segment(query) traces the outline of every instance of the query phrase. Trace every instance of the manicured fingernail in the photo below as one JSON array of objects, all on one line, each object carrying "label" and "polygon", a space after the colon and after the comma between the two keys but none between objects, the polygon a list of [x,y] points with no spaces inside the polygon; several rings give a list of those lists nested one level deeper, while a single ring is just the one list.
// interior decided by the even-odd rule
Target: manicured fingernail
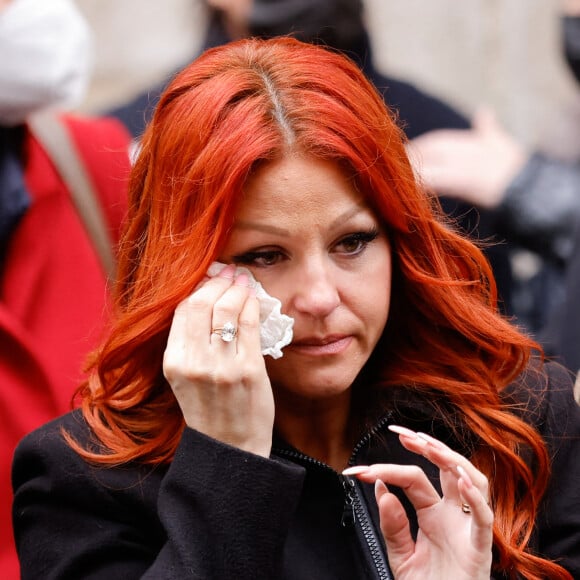
[{"label": "manicured fingernail", "polygon": [[417,436],[433,446],[438,448],[442,448],[443,446],[441,442],[431,436],[427,434],[422,432],[417,432]]},{"label": "manicured fingernail", "polygon": [[235,274],[236,266],[233,264],[229,264],[220,271],[218,275],[219,277],[224,278],[233,279]]},{"label": "manicured fingernail", "polygon": [[388,489],[387,487],[382,480],[378,479],[377,479],[374,486],[375,496],[377,500],[381,497],[386,493],[388,493]]},{"label": "manicured fingernail", "polygon": [[353,475],[357,475],[368,472],[369,468],[369,466],[357,465],[358,466],[353,466],[346,469],[342,471],[342,474],[348,476]]},{"label": "manicured fingernail", "polygon": [[413,439],[417,438],[417,433],[405,427],[397,425],[389,425],[388,428],[391,431],[400,435],[404,435],[405,436]]},{"label": "manicured fingernail", "polygon": [[464,482],[467,488],[471,488],[473,485],[473,483],[471,479],[464,468],[462,466],[458,465],[456,467],[457,471]]}]

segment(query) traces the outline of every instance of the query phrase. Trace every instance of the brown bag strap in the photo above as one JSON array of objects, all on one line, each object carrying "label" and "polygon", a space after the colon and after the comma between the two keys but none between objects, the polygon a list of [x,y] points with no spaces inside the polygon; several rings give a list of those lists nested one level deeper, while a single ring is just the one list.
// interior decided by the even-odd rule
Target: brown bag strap
[{"label": "brown bag strap", "polygon": [[111,281],[115,272],[115,258],[113,250],[113,244],[99,200],[98,195],[92,183],[85,166],[66,127],[55,113],[34,114],[27,122],[31,130],[45,149],[68,188],[74,204],[97,253],[104,271]]}]

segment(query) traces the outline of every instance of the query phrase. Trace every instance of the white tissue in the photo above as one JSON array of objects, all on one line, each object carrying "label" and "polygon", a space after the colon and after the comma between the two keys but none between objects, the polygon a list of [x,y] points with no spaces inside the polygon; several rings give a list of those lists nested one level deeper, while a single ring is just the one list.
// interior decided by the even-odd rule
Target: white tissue
[{"label": "white tissue", "polygon": [[[288,345],[292,340],[294,319],[281,313],[281,302],[275,298],[266,293],[262,286],[248,269],[243,267],[236,267],[236,275],[243,273],[248,275],[251,286],[256,289],[256,295],[260,303],[260,325],[261,353],[264,355],[270,355],[272,358],[277,359],[283,356],[282,348]],[[207,274],[210,278],[216,276],[227,265],[219,262],[214,262],[210,267]]]}]

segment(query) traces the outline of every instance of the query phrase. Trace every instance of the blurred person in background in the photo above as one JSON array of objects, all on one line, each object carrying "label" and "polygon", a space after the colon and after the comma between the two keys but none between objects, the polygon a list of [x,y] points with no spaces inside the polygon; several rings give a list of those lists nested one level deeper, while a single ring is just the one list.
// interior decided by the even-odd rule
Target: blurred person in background
[{"label": "blurred person in background", "polygon": [[[415,139],[411,146],[418,172],[427,187],[489,211],[498,232],[513,244],[534,252],[541,260],[537,273],[529,280],[524,280],[521,290],[522,303],[531,303],[531,308],[521,313],[515,300],[515,310],[521,323],[534,332],[549,354],[561,354],[569,349],[572,335],[580,333],[580,325],[574,323],[576,317],[564,316],[562,306],[565,301],[577,302],[580,290],[569,290],[571,281],[566,280],[566,269],[580,251],[580,246],[575,238],[580,222],[580,162],[570,162],[551,157],[539,151],[529,151],[502,127],[490,110],[482,109],[475,114],[470,130],[438,130]],[[562,4],[562,39],[563,55],[576,79],[580,83],[580,0],[565,0]],[[563,355],[564,361],[576,371],[576,364]],[[573,342],[580,342],[579,336]]]},{"label": "blurred person in background", "polygon": [[9,523],[11,501],[10,466],[14,449],[19,439],[40,424],[69,410],[73,393],[80,380],[84,355],[94,346],[103,325],[108,293],[107,278],[91,240],[71,199],[70,192],[47,151],[32,130],[29,122],[37,113],[51,111],[73,141],[98,195],[112,238],[116,240],[121,220],[126,208],[126,177],[129,171],[128,148],[131,136],[117,119],[90,119],[56,112],[73,108],[85,94],[92,61],[92,39],[87,24],[70,0],[0,0],[0,523],[0,578],[12,580],[20,577]]},{"label": "blurred person in background", "polygon": [[580,0],[562,0],[561,6],[563,51],[565,59],[576,81],[580,83]]},{"label": "blurred person in background", "polygon": [[565,294],[562,306],[557,312],[556,318],[557,322],[555,334],[555,350],[568,368],[577,374],[576,385],[576,399],[580,400],[580,227],[578,227],[574,241],[574,251],[568,265],[565,280]]},{"label": "blurred person in background", "polygon": [[[340,50],[356,61],[366,75],[381,92],[389,105],[397,110],[406,135],[411,138],[433,129],[442,128],[469,128],[469,122],[462,114],[434,96],[426,94],[410,84],[385,75],[376,69],[369,38],[363,16],[363,4],[361,0],[205,0],[208,10],[208,26],[201,50],[224,44],[230,40],[253,36],[267,38],[284,35],[291,35],[303,41],[321,44]],[[166,84],[164,82],[139,95],[132,101],[110,112],[121,119],[134,136],[139,137],[150,119],[158,99]]]},{"label": "blurred person in background", "polygon": [[[448,104],[408,83],[384,74],[376,68],[364,17],[362,0],[205,0],[209,13],[209,22],[202,49],[221,45],[232,39],[254,36],[268,38],[283,35],[291,35],[305,42],[322,44],[339,50],[354,60],[379,91],[388,106],[397,112],[399,122],[409,140],[436,129],[466,129],[470,126],[467,118]],[[456,219],[463,230],[476,238],[488,240],[494,237],[495,231],[485,209],[474,210],[473,205],[460,200],[442,196],[440,200],[446,213]],[[134,136],[138,137],[151,117],[156,103],[165,85],[163,83],[137,96],[135,100],[111,112],[124,122]],[[484,250],[492,265],[497,282],[503,311],[511,315],[512,272],[506,244],[489,244]]]}]

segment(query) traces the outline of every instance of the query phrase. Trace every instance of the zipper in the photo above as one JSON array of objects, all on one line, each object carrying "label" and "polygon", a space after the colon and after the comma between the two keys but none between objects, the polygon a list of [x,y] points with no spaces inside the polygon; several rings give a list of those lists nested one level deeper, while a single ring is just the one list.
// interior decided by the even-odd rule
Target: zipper
[{"label": "zipper", "polygon": [[357,518],[355,509],[356,495],[355,483],[351,478],[340,475],[340,477],[343,487],[345,495],[345,500],[343,508],[343,513],[341,519],[341,523],[342,527],[346,528],[354,526]]},{"label": "zipper", "polygon": [[353,466],[357,456],[363,447],[365,445],[369,443],[372,437],[374,437],[379,431],[383,430],[384,426],[390,422],[392,418],[392,412],[389,412],[382,417],[373,428],[370,429],[359,441],[355,446],[351,455],[348,465]]},{"label": "zipper", "polygon": [[[344,498],[343,513],[341,519],[341,525],[346,528],[358,526],[361,532],[379,580],[394,580],[389,568],[379,540],[376,534],[364,501],[358,480],[338,474],[344,491]],[[349,466],[353,466],[357,455],[376,433],[380,431],[391,419],[393,413],[389,412],[358,442],[354,448],[348,463]],[[299,452],[285,449],[272,449],[275,453],[334,472],[328,465]]]},{"label": "zipper", "polygon": [[[352,507],[353,523],[357,521],[365,542],[370,554],[373,564],[380,580],[394,580],[388,565],[379,540],[372,524],[371,519],[366,506],[358,480],[349,477],[341,476],[343,479],[343,485],[346,491],[345,498],[345,510],[343,513],[343,519],[347,506]],[[372,429],[367,432],[355,446],[348,465],[353,467],[357,456],[365,445],[369,443],[372,438],[390,422],[392,418],[392,412],[389,412],[382,417]]]},{"label": "zipper", "polygon": [[373,565],[378,576],[379,580],[394,580],[389,568],[379,539],[376,533],[369,514],[360,489],[360,484],[356,481],[348,477],[342,476],[343,480],[343,486],[345,489],[345,504],[343,514],[342,525],[345,527],[357,523],[371,558]]},{"label": "zipper", "polygon": [[273,448],[272,452],[279,456],[285,456],[296,461],[310,464],[334,473],[334,471],[331,467],[324,463],[300,452],[288,449],[280,448]]}]

